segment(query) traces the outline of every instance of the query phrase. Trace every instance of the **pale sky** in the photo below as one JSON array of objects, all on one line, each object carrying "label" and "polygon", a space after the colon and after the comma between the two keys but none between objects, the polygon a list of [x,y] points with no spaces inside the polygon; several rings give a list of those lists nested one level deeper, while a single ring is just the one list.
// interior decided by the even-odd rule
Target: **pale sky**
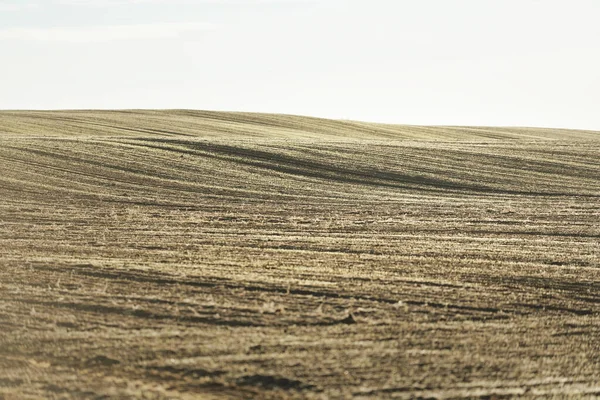
[{"label": "pale sky", "polygon": [[184,0],[0,0],[0,109],[167,108],[273,112],[392,123],[447,125],[492,125],[558,127],[600,130],[600,0]]}]

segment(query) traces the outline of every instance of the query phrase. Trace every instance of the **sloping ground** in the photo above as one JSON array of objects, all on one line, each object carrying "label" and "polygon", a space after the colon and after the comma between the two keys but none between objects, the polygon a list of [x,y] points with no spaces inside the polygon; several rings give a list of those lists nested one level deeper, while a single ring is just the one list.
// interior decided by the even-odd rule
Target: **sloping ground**
[{"label": "sloping ground", "polygon": [[181,111],[91,112],[0,112],[0,399],[47,398],[389,398],[600,397],[600,134],[589,132],[524,129],[384,126],[287,116]]},{"label": "sloping ground", "polygon": [[0,111],[0,133],[4,136],[90,136],[94,137],[119,136],[136,137],[140,136],[155,137],[174,137],[172,136],[219,138],[226,140],[243,138],[254,139],[266,138],[271,139],[307,139],[330,140],[368,139],[423,140],[441,140],[445,141],[468,140],[540,139],[597,140],[598,132],[558,129],[465,127],[437,127],[379,124],[348,121],[339,121],[299,116],[268,114],[182,110],[151,111],[147,110],[124,110],[119,111]]}]

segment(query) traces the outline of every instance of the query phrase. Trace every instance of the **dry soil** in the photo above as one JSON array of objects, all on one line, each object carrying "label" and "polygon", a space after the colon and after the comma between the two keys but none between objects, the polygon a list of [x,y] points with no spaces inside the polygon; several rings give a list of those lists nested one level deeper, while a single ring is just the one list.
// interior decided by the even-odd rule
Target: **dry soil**
[{"label": "dry soil", "polygon": [[576,398],[600,396],[600,134],[596,132],[515,128],[393,126],[289,116],[178,110],[174,111],[0,112],[0,399],[375,398]]}]

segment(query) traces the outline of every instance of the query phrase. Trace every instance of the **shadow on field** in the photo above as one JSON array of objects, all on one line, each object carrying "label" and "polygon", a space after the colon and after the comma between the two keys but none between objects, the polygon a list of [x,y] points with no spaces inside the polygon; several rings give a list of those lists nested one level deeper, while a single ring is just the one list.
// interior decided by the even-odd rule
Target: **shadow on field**
[{"label": "shadow on field", "polygon": [[[545,196],[555,197],[574,196],[575,194],[566,192],[549,192],[529,191],[505,189],[466,182],[462,183],[450,180],[381,170],[373,168],[365,169],[359,169],[287,155],[282,153],[224,144],[170,139],[156,139],[140,138],[131,140],[141,142],[139,146],[193,156],[218,159],[240,165],[291,175],[340,183],[399,189],[407,189],[432,192],[450,192],[477,194],[512,195]],[[600,197],[600,195],[586,194],[576,194],[583,197]]]}]

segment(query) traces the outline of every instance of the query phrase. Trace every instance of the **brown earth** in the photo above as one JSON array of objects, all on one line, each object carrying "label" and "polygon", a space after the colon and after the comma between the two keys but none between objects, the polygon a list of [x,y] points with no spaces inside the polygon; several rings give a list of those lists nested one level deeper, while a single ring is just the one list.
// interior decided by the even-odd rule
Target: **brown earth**
[{"label": "brown earth", "polygon": [[394,126],[277,115],[180,111],[0,112],[0,399],[366,398],[579,398],[600,396],[600,134],[595,132],[522,128],[486,128]]}]

